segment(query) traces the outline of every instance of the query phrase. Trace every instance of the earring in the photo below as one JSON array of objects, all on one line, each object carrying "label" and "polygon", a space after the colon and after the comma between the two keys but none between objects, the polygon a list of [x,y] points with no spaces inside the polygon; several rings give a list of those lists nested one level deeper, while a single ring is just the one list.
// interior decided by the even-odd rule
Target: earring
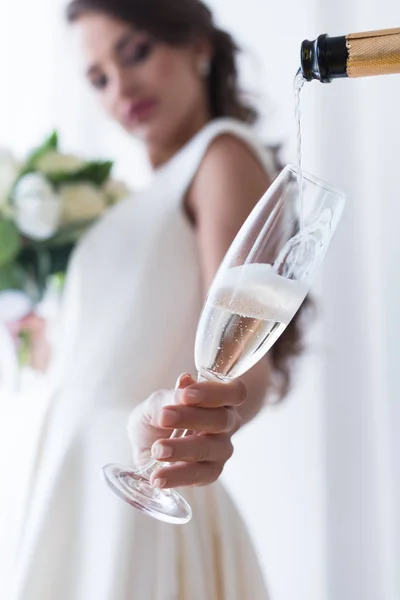
[{"label": "earring", "polygon": [[198,63],[198,70],[200,75],[205,78],[209,76],[211,71],[211,63],[210,59],[206,58],[202,58]]}]

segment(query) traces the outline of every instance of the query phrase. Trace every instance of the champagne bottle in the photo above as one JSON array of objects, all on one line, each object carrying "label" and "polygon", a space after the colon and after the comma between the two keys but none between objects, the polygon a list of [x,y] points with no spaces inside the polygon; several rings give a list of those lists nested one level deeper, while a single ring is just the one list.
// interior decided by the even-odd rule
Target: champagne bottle
[{"label": "champagne bottle", "polygon": [[304,77],[308,82],[314,79],[327,83],[337,78],[349,77],[353,78],[377,75],[400,73],[400,28],[396,28],[337,37],[330,37],[326,34],[321,35],[314,41],[304,40],[301,46],[301,71]]}]

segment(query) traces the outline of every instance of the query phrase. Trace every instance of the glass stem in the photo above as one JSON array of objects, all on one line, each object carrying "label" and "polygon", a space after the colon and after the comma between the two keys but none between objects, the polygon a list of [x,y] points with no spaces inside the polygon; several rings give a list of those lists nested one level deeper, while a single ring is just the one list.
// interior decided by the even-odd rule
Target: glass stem
[{"label": "glass stem", "polygon": [[[170,463],[158,461],[159,460],[154,460],[144,467],[134,472],[144,478],[142,479],[150,480],[152,474],[158,469],[162,467],[168,466]],[[169,439],[176,439],[181,438],[186,436],[189,430],[179,430],[177,429],[173,431]],[[198,374],[197,382],[206,381],[206,378]]]}]

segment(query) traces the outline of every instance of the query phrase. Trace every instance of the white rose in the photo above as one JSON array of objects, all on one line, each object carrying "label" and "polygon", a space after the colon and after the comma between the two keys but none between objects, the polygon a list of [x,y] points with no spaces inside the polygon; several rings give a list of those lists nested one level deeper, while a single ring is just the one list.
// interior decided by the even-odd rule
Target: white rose
[{"label": "white rose", "polygon": [[63,205],[63,215],[62,219],[64,224],[79,221],[91,220],[99,217],[103,214],[106,208],[106,200],[103,193],[91,184],[69,184],[61,187],[60,192]]},{"label": "white rose", "polygon": [[33,239],[40,240],[44,240],[53,236],[57,231],[60,225],[62,209],[61,198],[43,176],[37,173],[25,175],[18,183],[14,192],[15,219],[18,227],[21,232]]},{"label": "white rose", "polygon": [[129,190],[125,184],[121,182],[116,180],[110,179],[103,185],[103,190],[110,205],[112,205],[117,203],[124,198],[129,194]]},{"label": "white rose", "polygon": [[71,173],[79,170],[85,166],[86,162],[79,158],[71,155],[62,154],[56,151],[50,151],[41,157],[36,161],[35,166],[38,170],[47,175],[57,173]]},{"label": "white rose", "polygon": [[4,149],[0,149],[0,208],[5,206],[8,200],[8,197],[11,190],[13,184],[18,174],[19,166],[16,160],[8,150]]}]

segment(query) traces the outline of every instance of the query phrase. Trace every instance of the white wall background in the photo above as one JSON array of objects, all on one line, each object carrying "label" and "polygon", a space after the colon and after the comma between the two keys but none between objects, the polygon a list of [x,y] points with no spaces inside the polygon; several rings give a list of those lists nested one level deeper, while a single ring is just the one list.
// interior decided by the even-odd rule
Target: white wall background
[{"label": "white wall background", "polygon": [[[400,151],[400,75],[359,81],[340,81],[325,86],[314,83],[304,89],[304,167],[347,192],[350,202],[315,292],[318,299],[318,320],[309,333],[309,351],[299,370],[296,388],[283,405],[266,411],[238,437],[236,458],[226,469],[225,480],[243,512],[263,564],[274,600],[399,600],[400,596],[400,374],[398,354],[400,289],[398,229],[400,218],[399,165]],[[61,2],[52,0],[18,0],[0,5],[0,71],[3,77],[0,98],[0,145],[10,145],[17,152],[24,152],[55,126],[60,130],[65,147],[92,155],[112,156],[117,160],[117,174],[139,186],[147,180],[147,165],[138,148],[100,114],[76,75],[59,17]],[[382,0],[374,6],[359,0],[311,0],[268,3],[257,0],[212,0],[218,20],[233,32],[250,54],[243,62],[243,78],[249,88],[260,93],[259,104],[266,113],[261,132],[271,139],[285,141],[285,159],[295,161],[292,79],[298,66],[300,42],[324,32],[337,35],[348,32],[399,26],[398,0]],[[20,407],[10,407],[0,403],[4,425],[0,430],[0,463],[3,475],[0,487],[3,496],[9,458],[19,445],[9,440],[34,431],[34,408],[26,425],[19,418]]]}]

